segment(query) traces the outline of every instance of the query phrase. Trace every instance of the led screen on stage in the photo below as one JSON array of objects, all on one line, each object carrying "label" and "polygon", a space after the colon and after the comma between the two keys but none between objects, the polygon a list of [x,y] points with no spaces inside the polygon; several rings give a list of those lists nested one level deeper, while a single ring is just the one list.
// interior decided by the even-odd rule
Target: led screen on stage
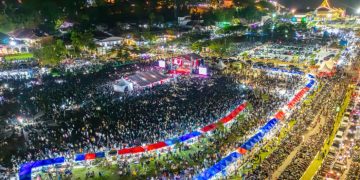
[{"label": "led screen on stage", "polygon": [[160,60],[159,63],[159,67],[165,68],[166,65],[164,60]]},{"label": "led screen on stage", "polygon": [[199,67],[199,74],[202,75],[207,75],[207,68],[203,67]]}]

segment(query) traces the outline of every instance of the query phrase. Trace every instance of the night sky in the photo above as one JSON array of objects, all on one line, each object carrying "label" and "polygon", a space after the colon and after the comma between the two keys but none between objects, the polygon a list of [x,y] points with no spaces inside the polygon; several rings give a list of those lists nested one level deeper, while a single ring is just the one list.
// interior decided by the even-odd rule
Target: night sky
[{"label": "night sky", "polygon": [[[302,9],[306,9],[308,6],[313,9],[320,5],[322,1],[323,0],[279,0],[280,2],[280,3],[289,8]],[[348,9],[346,10],[350,12],[350,11],[355,9],[360,8],[360,0],[329,0],[330,5],[332,6],[339,7],[343,7]]]}]

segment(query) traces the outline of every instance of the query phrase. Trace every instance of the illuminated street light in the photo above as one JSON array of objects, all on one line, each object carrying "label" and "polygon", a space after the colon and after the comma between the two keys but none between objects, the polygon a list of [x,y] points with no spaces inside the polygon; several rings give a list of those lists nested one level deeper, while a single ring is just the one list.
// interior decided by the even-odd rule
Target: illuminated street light
[{"label": "illuminated street light", "polygon": [[360,14],[360,7],[356,10],[356,14]]},{"label": "illuminated street light", "polygon": [[16,42],[12,40],[8,43],[12,46],[15,46],[16,44]]},{"label": "illuminated street light", "polygon": [[292,9],[291,12],[293,15],[296,11],[296,9]]}]

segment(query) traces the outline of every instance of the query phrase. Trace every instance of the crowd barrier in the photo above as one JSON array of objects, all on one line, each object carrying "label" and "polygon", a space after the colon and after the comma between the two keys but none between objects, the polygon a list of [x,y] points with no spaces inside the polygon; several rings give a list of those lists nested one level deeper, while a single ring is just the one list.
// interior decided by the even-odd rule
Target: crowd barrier
[{"label": "crowd barrier", "polygon": [[287,111],[286,109],[291,110],[294,106],[296,104],[304,97],[305,93],[309,91],[315,84],[316,82],[313,76],[309,74],[307,77],[310,81],[298,92],[295,95],[286,106],[287,108],[282,109],[277,111],[274,115],[274,117],[270,119],[267,123],[260,128],[258,130],[251,138],[246,141],[237,149],[231,153],[214,165],[207,169],[203,172],[195,177],[196,180],[205,180],[210,179],[220,172],[226,171],[227,167],[241,158],[245,154],[249,151],[251,151],[253,147],[265,137],[265,135],[269,133],[275,126],[278,122],[283,120]]},{"label": "crowd barrier", "polygon": [[[106,153],[104,152],[89,153],[83,154],[76,154],[74,159],[70,159],[76,162],[98,159],[96,158],[104,158],[108,156],[137,154],[140,153],[148,152],[160,149],[165,147],[169,147],[178,143],[185,142],[202,135],[214,130],[221,124],[224,125],[230,122],[236,118],[239,114],[241,112],[246,108],[247,104],[248,103],[244,102],[239,105],[234,109],[227,115],[216,122],[208,125],[200,129],[178,137],[143,146],[140,146],[128,148],[124,148],[116,151],[113,150]],[[61,158],[57,158],[37,161],[33,162],[26,163],[21,165],[18,173],[20,180],[31,180],[31,174],[32,168],[38,168],[36,167],[46,166],[64,163],[66,158],[62,157]]]}]

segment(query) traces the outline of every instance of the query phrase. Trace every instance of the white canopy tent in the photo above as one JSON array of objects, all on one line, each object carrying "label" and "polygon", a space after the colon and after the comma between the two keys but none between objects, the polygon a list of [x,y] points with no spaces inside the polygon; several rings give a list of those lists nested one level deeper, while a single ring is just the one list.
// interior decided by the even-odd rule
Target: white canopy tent
[{"label": "white canopy tent", "polygon": [[114,91],[117,92],[121,92],[132,91],[133,89],[133,83],[132,83],[128,81],[123,78],[120,79],[116,81],[115,82],[113,85]]},{"label": "white canopy tent", "polygon": [[323,72],[328,73],[332,72],[332,70],[334,66],[335,63],[333,61],[329,60],[330,61],[323,62],[320,66],[318,70],[318,72]]},{"label": "white canopy tent", "polygon": [[216,64],[216,68],[220,69],[221,70],[225,68],[226,68],[226,66],[222,60],[220,60],[219,63]]}]

